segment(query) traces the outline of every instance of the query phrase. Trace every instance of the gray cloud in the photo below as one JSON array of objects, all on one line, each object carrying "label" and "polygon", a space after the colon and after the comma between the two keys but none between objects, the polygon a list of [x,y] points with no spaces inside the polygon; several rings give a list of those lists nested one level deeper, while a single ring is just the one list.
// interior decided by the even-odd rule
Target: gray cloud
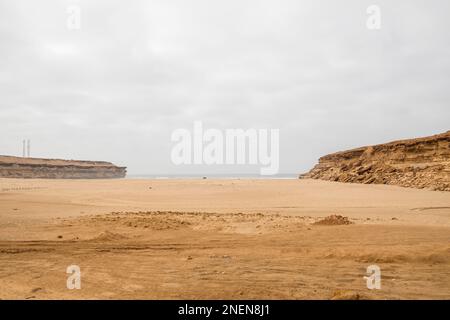
[{"label": "gray cloud", "polygon": [[[20,154],[22,138],[32,138],[34,156],[109,160],[128,167],[131,173],[167,173],[231,171],[257,172],[257,168],[175,167],[170,162],[171,131],[179,127],[191,128],[194,120],[201,120],[206,127],[229,128],[281,128],[281,172],[302,172],[311,167],[319,156],[342,149],[391,140],[432,134],[448,130],[449,109],[450,46],[448,14],[450,7],[449,1],[377,1],[382,13],[382,29],[375,31],[366,29],[366,8],[374,2],[357,0],[283,1],[210,1],[204,0],[178,1],[112,1],[2,0],[0,7],[0,154]],[[83,12],[81,30],[66,29],[67,7],[77,3]]]}]

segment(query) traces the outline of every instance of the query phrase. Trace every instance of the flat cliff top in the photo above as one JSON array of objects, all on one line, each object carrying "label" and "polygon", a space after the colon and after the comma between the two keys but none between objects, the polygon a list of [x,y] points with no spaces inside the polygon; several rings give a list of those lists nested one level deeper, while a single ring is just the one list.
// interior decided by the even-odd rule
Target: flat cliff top
[{"label": "flat cliff top", "polygon": [[355,148],[343,151],[340,151],[326,155],[321,157],[320,160],[325,160],[329,158],[344,156],[352,154],[356,154],[361,153],[370,148],[374,150],[385,149],[389,149],[398,146],[412,146],[420,144],[425,144],[433,142],[436,142],[440,140],[445,141],[450,139],[450,130],[447,132],[430,136],[408,139],[401,140],[397,140],[385,143],[373,145],[369,145]]},{"label": "flat cliff top", "polygon": [[387,184],[418,188],[427,188],[442,191],[450,191],[450,131],[427,137],[396,141],[334,153],[321,157],[318,164],[308,173],[300,175],[301,178],[312,178],[340,182],[374,184]]},{"label": "flat cliff top", "polygon": [[35,158],[28,158],[9,156],[0,155],[0,164],[10,164],[33,165],[40,165],[63,166],[69,166],[92,167],[116,167],[115,165],[109,162],[101,161],[94,161],[72,160],[53,159]]}]

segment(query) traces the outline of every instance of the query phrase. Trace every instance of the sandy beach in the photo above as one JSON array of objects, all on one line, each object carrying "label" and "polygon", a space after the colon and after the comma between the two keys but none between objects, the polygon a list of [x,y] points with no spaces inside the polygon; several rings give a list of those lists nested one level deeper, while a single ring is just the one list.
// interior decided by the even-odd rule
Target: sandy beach
[{"label": "sandy beach", "polygon": [[[450,193],[380,185],[347,184],[312,180],[60,180],[30,180],[0,179],[0,299],[355,299],[450,299]],[[366,285],[366,267],[374,264],[380,266],[382,283],[381,290],[369,290]],[[78,265],[82,273],[80,290],[68,290],[66,268],[70,265]],[[317,225],[316,222],[332,214],[348,217],[350,225]]]}]

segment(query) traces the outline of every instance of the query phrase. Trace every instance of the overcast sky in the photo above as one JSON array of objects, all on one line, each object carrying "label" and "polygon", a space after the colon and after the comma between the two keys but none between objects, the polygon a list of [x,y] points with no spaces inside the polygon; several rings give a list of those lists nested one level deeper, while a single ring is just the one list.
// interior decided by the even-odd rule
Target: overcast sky
[{"label": "overcast sky", "polygon": [[[192,129],[193,121],[202,121],[205,128],[280,128],[280,173],[297,173],[306,171],[324,154],[359,146],[443,132],[450,129],[450,1],[401,0],[385,1],[344,0],[340,1],[262,0],[176,0],[147,1],[83,0],[0,0],[0,154],[22,155],[22,138],[32,139],[32,157],[104,160],[127,166],[132,174],[259,172],[258,167],[177,167],[170,162],[171,132],[178,128]],[[366,27],[367,7],[375,3],[381,8],[381,30],[370,30]],[[70,4],[81,7],[81,30],[67,29],[67,8]]]}]

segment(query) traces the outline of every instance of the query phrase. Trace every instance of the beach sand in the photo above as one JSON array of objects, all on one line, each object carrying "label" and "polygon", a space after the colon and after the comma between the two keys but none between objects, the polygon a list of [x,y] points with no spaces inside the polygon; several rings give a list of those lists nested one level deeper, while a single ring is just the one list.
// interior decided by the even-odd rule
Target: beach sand
[{"label": "beach sand", "polygon": [[[131,180],[30,180],[0,179],[0,299],[357,299],[450,299],[450,193],[379,185],[347,184],[314,180]],[[381,270],[381,290],[369,290],[366,285],[366,268],[377,264]],[[69,290],[66,286],[68,265],[78,265],[81,270],[81,290]],[[334,214],[349,217],[350,225],[317,225],[317,221]]]}]

